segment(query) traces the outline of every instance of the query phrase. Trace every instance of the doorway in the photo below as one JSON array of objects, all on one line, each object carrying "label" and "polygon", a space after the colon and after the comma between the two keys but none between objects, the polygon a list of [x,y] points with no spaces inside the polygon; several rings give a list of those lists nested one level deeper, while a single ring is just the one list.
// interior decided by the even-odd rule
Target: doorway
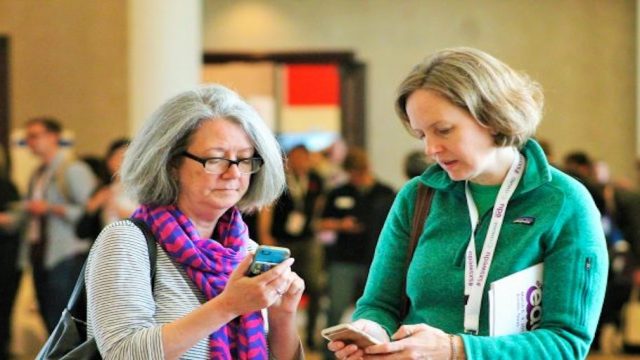
[{"label": "doorway", "polygon": [[204,68],[203,81],[221,83],[236,90],[256,108],[277,136],[283,145],[304,143],[309,147],[319,149],[337,138],[342,138],[347,144],[366,147],[365,132],[365,87],[366,65],[356,60],[353,52],[337,52],[284,52],[262,53],[240,52],[207,52],[204,56]]}]

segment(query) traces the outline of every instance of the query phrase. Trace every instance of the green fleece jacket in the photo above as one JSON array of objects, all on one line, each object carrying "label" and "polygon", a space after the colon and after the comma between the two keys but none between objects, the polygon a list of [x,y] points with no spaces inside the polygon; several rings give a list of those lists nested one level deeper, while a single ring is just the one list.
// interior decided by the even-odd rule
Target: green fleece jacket
[{"label": "green fleece jacket", "polygon": [[[430,167],[422,176],[412,179],[399,192],[382,230],[364,293],[357,303],[354,319],[367,319],[380,323],[391,335],[401,322],[405,324],[424,323],[462,336],[468,359],[580,359],[586,357],[598,322],[605,291],[608,262],[607,251],[599,214],[590,195],[582,185],[569,176],[549,165],[539,145],[530,139],[521,150],[527,161],[524,175],[509,203],[485,287],[480,317],[480,331],[478,336],[463,334],[464,310],[464,254],[470,238],[471,229],[463,182],[455,182],[437,165]],[[539,329],[519,334],[496,337],[488,337],[488,291],[490,283],[544,261],[542,319]],[[405,259],[419,181],[435,189],[431,210],[408,270],[406,292],[412,302],[406,319],[399,319],[402,299]],[[477,247],[481,249],[491,217],[490,209],[481,216],[476,236]]]}]

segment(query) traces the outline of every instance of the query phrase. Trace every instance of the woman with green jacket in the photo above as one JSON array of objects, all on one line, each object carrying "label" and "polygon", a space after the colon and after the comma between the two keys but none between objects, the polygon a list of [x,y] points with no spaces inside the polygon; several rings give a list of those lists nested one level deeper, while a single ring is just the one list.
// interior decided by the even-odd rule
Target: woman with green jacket
[{"label": "woman with green jacket", "polygon": [[[577,359],[586,357],[598,321],[605,289],[608,260],[600,216],[589,194],[580,183],[549,165],[540,146],[532,138],[542,114],[543,96],[537,84],[486,53],[469,47],[439,51],[414,68],[400,86],[396,107],[403,123],[411,133],[424,142],[424,152],[437,163],[401,188],[382,231],[364,293],[357,304],[353,325],[379,339],[382,343],[363,348],[333,340],[328,346],[339,359]],[[523,314],[507,314],[507,308],[489,308],[505,298],[490,299],[491,283],[522,271],[538,273],[539,281],[534,281],[528,292],[513,301],[521,302]],[[434,189],[430,212],[408,268],[405,264],[419,183]],[[493,336],[498,323],[510,317],[523,318],[522,330]],[[405,293],[411,303],[405,315],[401,315]]]}]

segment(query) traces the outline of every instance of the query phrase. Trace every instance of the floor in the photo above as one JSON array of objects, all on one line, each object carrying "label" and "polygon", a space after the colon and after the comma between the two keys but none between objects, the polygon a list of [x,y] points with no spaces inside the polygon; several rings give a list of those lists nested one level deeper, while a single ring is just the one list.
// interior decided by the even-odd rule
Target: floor
[{"label": "floor", "polygon": [[[46,331],[43,323],[37,312],[37,304],[34,297],[33,286],[30,274],[26,273],[23,279],[16,303],[15,309],[13,332],[13,339],[12,350],[15,355],[14,360],[30,360],[35,358],[39,349],[43,344],[46,339]],[[589,355],[588,360],[640,360],[640,355],[598,355]],[[307,360],[322,360],[321,354],[316,352],[306,353]],[[301,317],[301,322],[305,322],[303,313]]]}]

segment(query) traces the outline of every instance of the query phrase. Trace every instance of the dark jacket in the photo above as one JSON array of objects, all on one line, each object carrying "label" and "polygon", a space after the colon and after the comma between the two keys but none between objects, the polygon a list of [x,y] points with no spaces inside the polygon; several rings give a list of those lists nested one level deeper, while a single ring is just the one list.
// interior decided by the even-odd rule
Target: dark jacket
[{"label": "dark jacket", "polygon": [[311,227],[311,223],[313,219],[318,200],[323,193],[323,182],[321,177],[314,172],[310,172],[308,176],[309,177],[307,191],[303,201],[302,208],[298,210],[303,213],[305,217],[305,223],[302,231],[298,234],[292,234],[287,231],[286,225],[290,215],[296,208],[294,201],[289,192],[287,191],[280,197],[273,208],[273,221],[271,229],[271,234],[278,242],[283,244],[300,241],[308,240],[313,237],[313,231]]}]

